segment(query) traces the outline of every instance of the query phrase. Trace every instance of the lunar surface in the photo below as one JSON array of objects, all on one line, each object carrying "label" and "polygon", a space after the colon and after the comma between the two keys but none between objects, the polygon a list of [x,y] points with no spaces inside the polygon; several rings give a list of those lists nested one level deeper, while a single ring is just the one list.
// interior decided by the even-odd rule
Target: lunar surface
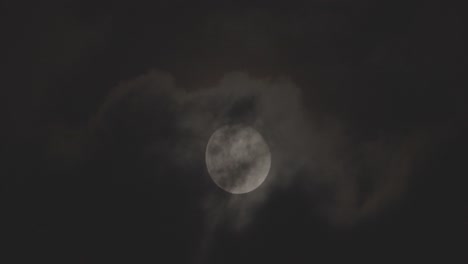
[{"label": "lunar surface", "polygon": [[219,187],[228,192],[235,194],[239,194],[251,192],[260,186],[266,178],[270,169],[271,161],[271,154],[268,145],[260,134],[253,127],[237,125],[239,126],[225,126],[220,128],[213,133],[208,142],[205,155],[207,168],[210,175],[213,180]]}]

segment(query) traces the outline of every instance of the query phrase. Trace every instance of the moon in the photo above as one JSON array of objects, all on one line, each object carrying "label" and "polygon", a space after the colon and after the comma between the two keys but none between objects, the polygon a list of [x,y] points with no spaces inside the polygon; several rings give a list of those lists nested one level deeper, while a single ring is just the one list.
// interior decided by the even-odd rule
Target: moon
[{"label": "moon", "polygon": [[271,164],[271,152],[266,142],[259,132],[250,126],[236,125],[224,126],[216,130],[209,139],[206,149],[205,158],[208,171],[215,184],[227,192],[234,194],[241,194],[251,192],[260,186],[265,180],[268,175]]}]

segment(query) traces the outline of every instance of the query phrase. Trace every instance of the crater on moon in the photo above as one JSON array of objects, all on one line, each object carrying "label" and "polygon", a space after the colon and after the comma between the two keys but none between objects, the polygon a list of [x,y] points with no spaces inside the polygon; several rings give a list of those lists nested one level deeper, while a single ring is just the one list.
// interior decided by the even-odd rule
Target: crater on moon
[{"label": "crater on moon", "polygon": [[216,185],[228,192],[235,194],[239,194],[251,192],[260,186],[266,178],[270,169],[271,161],[271,154],[268,145],[260,134],[254,128],[247,126],[236,125],[234,126],[224,126],[216,130],[210,138],[207,145],[205,155],[207,168],[210,175]]}]

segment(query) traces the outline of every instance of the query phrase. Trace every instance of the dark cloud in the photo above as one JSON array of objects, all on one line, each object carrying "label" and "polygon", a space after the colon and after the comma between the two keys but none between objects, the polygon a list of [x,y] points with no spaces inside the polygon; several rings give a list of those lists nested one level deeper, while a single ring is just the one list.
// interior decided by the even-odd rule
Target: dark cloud
[{"label": "dark cloud", "polygon": [[[188,217],[195,209],[202,235],[197,240],[201,246],[194,251],[204,255],[212,250],[219,230],[228,229],[240,233],[246,232],[272,200],[283,192],[301,192],[311,212],[329,226],[335,228],[349,228],[376,217],[399,202],[404,196],[417,162],[426,158],[424,152],[441,133],[428,131],[414,130],[394,138],[385,132],[371,139],[361,140],[350,134],[346,123],[334,118],[324,118],[305,107],[300,88],[286,78],[256,78],[244,73],[230,73],[223,77],[218,84],[201,90],[189,91],[176,86],[173,78],[168,74],[155,71],[124,83],[111,92],[93,121],[91,132],[102,149],[98,155],[111,155],[107,165],[110,170],[107,174],[108,181],[126,184],[145,184],[163,199],[181,199],[193,207],[187,211],[180,211],[173,217]],[[209,177],[205,167],[204,153],[208,139],[217,127],[227,124],[235,124],[240,121],[258,129],[267,140],[272,152],[272,168],[266,181],[254,192],[242,195],[228,195],[216,187]],[[164,209],[158,208],[158,212],[165,213]]]}]

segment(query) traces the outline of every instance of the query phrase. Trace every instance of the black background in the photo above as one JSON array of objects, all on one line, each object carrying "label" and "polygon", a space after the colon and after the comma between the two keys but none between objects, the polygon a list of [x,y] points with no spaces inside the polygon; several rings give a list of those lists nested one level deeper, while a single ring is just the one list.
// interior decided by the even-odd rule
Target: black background
[{"label": "black background", "polygon": [[[39,261],[69,263],[193,263],[200,258],[200,244],[203,237],[203,217],[197,198],[212,187],[208,181],[181,183],[166,175],[189,175],[194,172],[174,165],[163,155],[152,165],[158,168],[157,176],[148,172],[138,146],[145,141],[145,116],[130,117],[137,125],[134,133],[124,129],[81,147],[88,153],[77,163],[62,166],[49,157],[50,141],[56,131],[76,131],[87,126],[110,90],[123,80],[132,79],[153,68],[172,73],[178,85],[192,91],[215,83],[227,72],[241,70],[256,76],[288,75],[301,87],[307,107],[319,114],[334,116],[347,125],[356,142],[374,137],[382,131],[391,138],[415,129],[444,130],[448,136],[432,145],[413,171],[408,190],[400,200],[374,217],[348,228],[332,228],[313,212],[300,185],[277,192],[259,212],[251,226],[243,234],[221,229],[202,263],[298,263],[354,261],[367,263],[425,261],[440,257],[444,263],[452,263],[467,246],[467,213],[465,185],[461,184],[466,176],[466,40],[466,18],[461,5],[444,1],[377,1],[317,0],[299,4],[293,1],[270,3],[233,1],[221,3],[203,4],[168,1],[87,3],[78,1],[57,1],[26,3],[2,0],[2,106],[1,153],[1,237],[6,243],[0,249],[6,263]],[[160,127],[154,128],[158,138],[170,145],[179,138],[173,135],[172,112],[160,112],[158,116]],[[243,22],[229,27],[229,19]]]}]

